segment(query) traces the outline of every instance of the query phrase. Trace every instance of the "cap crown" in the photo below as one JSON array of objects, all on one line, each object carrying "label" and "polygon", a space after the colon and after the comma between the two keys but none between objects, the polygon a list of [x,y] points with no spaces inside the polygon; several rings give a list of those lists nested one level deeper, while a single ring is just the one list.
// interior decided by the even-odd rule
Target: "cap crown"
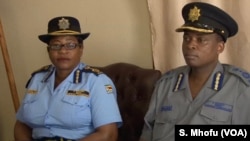
[{"label": "cap crown", "polygon": [[180,32],[181,32],[185,30],[198,31],[198,32],[211,33],[217,33],[223,37],[223,38],[225,42],[228,37],[234,36],[237,32],[238,30],[238,26],[235,20],[229,15],[221,9],[213,5],[207,3],[199,2],[193,2],[185,5],[182,10],[182,16],[185,22],[186,23],[175,31]]},{"label": "cap crown", "polygon": [[81,29],[79,21],[76,18],[68,16],[59,16],[61,17],[56,17],[52,19],[48,22],[48,27],[47,32],[48,32],[47,34],[39,35],[38,38],[43,42],[48,43],[52,36],[53,36],[72,35],[77,36],[84,40],[85,39],[89,36],[90,33],[81,33]]},{"label": "cap crown", "polygon": [[79,22],[76,18],[72,17],[57,17],[49,21],[48,26],[48,32],[49,34],[66,33],[81,33],[81,30]]}]

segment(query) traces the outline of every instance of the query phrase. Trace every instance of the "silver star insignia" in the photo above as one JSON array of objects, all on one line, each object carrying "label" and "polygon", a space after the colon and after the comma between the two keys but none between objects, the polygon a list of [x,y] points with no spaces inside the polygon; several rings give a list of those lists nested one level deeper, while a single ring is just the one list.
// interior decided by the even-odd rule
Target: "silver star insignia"
[{"label": "silver star insignia", "polygon": [[64,18],[63,17],[60,21],[59,19],[58,27],[59,25],[59,29],[63,29],[64,30],[69,28],[70,24],[68,20]]}]

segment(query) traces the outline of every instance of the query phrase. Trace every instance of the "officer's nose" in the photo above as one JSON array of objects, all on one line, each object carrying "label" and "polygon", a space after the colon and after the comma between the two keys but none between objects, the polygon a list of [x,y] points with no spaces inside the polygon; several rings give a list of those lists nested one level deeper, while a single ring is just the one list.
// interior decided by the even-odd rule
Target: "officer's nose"
[{"label": "officer's nose", "polygon": [[189,40],[185,42],[185,46],[189,49],[196,49],[197,47],[197,42],[195,38],[190,38]]}]

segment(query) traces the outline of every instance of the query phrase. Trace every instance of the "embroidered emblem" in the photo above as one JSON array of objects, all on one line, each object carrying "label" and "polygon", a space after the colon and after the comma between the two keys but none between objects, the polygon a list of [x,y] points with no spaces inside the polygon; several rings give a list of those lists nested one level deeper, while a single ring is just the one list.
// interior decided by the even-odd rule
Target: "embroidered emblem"
[{"label": "embroidered emblem", "polygon": [[219,91],[222,87],[223,80],[224,76],[221,72],[217,72],[214,76],[212,84],[212,88],[217,91]]},{"label": "embroidered emblem", "polygon": [[68,90],[67,95],[81,96],[84,96],[89,97],[89,92],[88,91],[80,90],[79,91],[73,90]]},{"label": "embroidered emblem", "polygon": [[181,72],[178,76],[178,79],[177,80],[173,91],[175,92],[175,91],[179,90],[179,88],[181,84],[184,77],[183,78],[184,74],[182,73]]},{"label": "embroidered emblem", "polygon": [[111,85],[105,85],[105,90],[106,88],[107,93],[112,93],[113,91],[113,89]]},{"label": "embroidered emblem", "polygon": [[37,94],[38,91],[36,90],[29,89],[25,92],[28,94],[32,94],[33,95]]},{"label": "embroidered emblem", "polygon": [[190,9],[189,14],[188,13],[189,18],[187,18],[193,22],[197,20],[198,20],[201,15],[200,14],[200,9],[198,9],[195,5],[193,9]]},{"label": "embroidered emblem", "polygon": [[60,29],[64,30],[69,28],[70,24],[68,20],[64,18],[60,19],[62,20],[59,20],[58,24],[59,28]]}]

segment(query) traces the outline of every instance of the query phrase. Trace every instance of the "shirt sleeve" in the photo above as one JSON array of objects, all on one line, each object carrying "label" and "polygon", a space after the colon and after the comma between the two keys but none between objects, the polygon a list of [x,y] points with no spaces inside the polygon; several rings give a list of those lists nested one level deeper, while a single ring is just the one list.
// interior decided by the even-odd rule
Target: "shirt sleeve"
[{"label": "shirt sleeve", "polygon": [[92,83],[90,88],[91,102],[90,100],[91,106],[91,113],[94,127],[97,128],[103,125],[111,123],[118,123],[116,124],[120,127],[122,123],[122,121],[118,105],[117,100],[116,88],[110,78],[103,74],[101,74],[96,78],[95,82]]},{"label": "shirt sleeve", "polygon": [[238,88],[245,91],[241,92],[240,93],[240,94],[236,100],[236,101],[233,111],[232,124],[248,124],[249,126],[250,122],[250,109],[249,111],[250,103],[250,87],[248,86],[249,87],[241,88],[240,87]]},{"label": "shirt sleeve", "polygon": [[146,141],[152,141],[153,133],[153,131],[155,119],[157,104],[157,92],[159,88],[160,87],[156,87],[156,88],[153,93],[151,99],[150,103],[149,108],[144,118],[144,125],[142,131],[142,133],[140,138],[145,140]]}]

